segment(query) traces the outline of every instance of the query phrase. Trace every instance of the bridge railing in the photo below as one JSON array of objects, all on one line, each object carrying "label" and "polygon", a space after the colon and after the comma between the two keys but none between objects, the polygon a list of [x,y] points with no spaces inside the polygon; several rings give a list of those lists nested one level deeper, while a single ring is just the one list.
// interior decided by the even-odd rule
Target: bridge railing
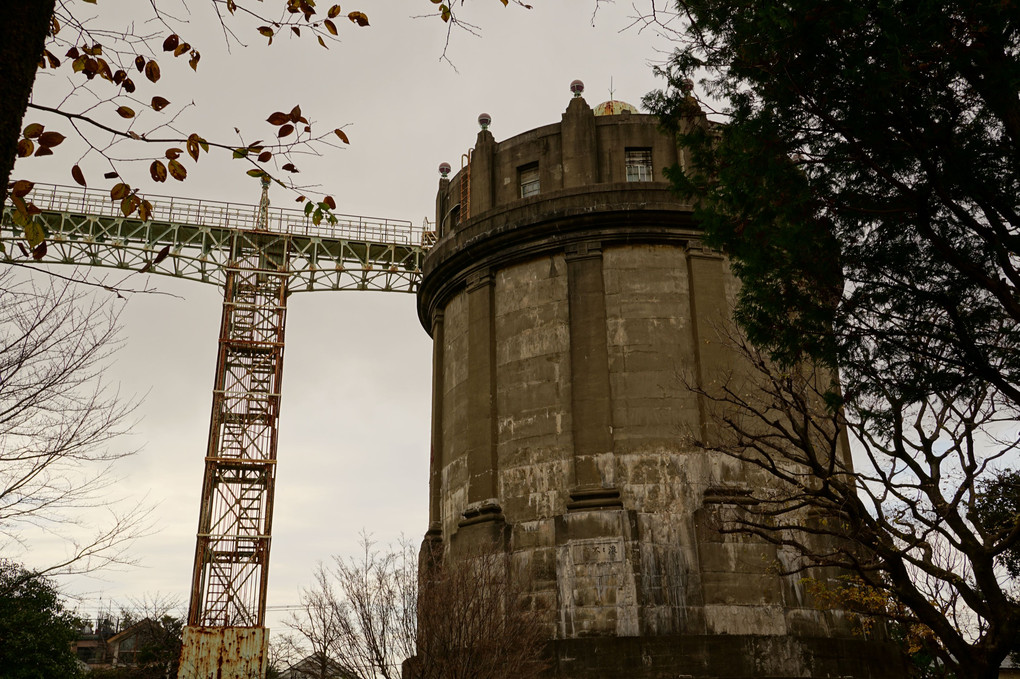
[{"label": "bridge railing", "polygon": [[[330,224],[324,220],[318,226],[301,209],[270,207],[268,215],[268,230],[272,232],[340,239],[414,245],[425,245],[424,228],[414,226],[410,221],[333,213],[338,223]],[[143,197],[153,205],[151,220],[175,224],[249,230],[257,228],[258,206],[254,205],[156,195],[145,193]],[[28,197],[40,210],[117,218],[123,218],[119,202],[111,200],[109,193],[101,190],[36,183]]]}]

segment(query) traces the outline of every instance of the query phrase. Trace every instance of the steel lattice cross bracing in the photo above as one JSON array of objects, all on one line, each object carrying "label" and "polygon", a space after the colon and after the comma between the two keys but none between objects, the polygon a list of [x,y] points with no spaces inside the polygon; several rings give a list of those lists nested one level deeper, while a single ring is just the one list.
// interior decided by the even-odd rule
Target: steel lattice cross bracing
[{"label": "steel lattice cross bracing", "polygon": [[258,233],[234,234],[231,261],[235,264],[228,269],[221,325],[208,449],[206,460],[189,617],[189,626],[263,626],[273,505],[278,424],[283,363],[289,236]]},{"label": "steel lattice cross bracing", "polygon": [[[315,225],[304,211],[270,208],[266,181],[260,206],[146,196],[154,204],[150,220],[124,216],[106,193],[66,187],[36,185],[27,199],[43,211],[34,219],[44,227],[46,247],[41,262],[133,270],[222,285],[224,297],[187,628],[180,677],[204,677],[215,668],[229,668],[238,675],[264,673],[266,635],[264,630],[283,365],[287,297],[294,291],[363,290],[414,292],[419,288],[423,256],[436,239],[434,232],[405,221],[338,215],[336,223]],[[4,208],[0,239],[8,262],[24,248],[24,231],[14,223],[11,208]]]},{"label": "steel lattice cross bracing", "polygon": [[[126,217],[105,191],[37,184],[27,198],[43,211],[36,218],[43,226],[48,241],[44,262],[142,271],[167,246],[168,256],[150,269],[153,273],[220,285],[225,285],[232,235],[256,230],[259,220],[259,206],[155,196],[147,196],[154,206],[150,221],[143,221],[136,216]],[[424,253],[434,241],[434,233],[405,221],[336,214],[337,224],[316,224],[301,210],[272,207],[266,211],[264,228],[270,232],[289,235],[288,288],[290,292],[333,290],[372,290],[413,292],[417,290]],[[22,231],[11,219],[11,206],[5,207],[0,241],[5,245],[4,259],[13,260],[20,252],[15,242],[22,240]]]}]

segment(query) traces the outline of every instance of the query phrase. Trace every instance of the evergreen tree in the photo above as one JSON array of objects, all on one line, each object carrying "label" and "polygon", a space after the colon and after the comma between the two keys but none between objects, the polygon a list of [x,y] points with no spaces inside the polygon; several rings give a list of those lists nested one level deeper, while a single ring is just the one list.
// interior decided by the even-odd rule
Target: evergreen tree
[{"label": "evergreen tree", "polygon": [[[760,429],[742,429],[735,418],[728,440],[718,448],[769,471],[789,490],[761,506],[780,513],[798,502],[841,518],[824,530],[856,542],[856,551],[837,555],[812,552],[803,527],[793,520],[769,539],[796,541],[814,562],[848,567],[872,587],[882,586],[937,638],[940,663],[959,677],[993,677],[1020,633],[1020,612],[1015,587],[1001,570],[1020,543],[1015,513],[1005,523],[979,511],[998,470],[1015,465],[1020,389],[1020,12],[1014,0],[675,0],[686,25],[668,65],[660,69],[668,86],[645,99],[684,146],[683,167],[668,172],[678,191],[694,202],[708,243],[726,252],[743,284],[734,316],[752,345],[742,355],[765,372],[763,393],[750,397],[739,391],[704,395],[742,405]],[[840,430],[857,442],[857,468],[840,461]],[[745,528],[768,535],[766,521]],[[1001,499],[1016,495],[1014,479]],[[796,471],[807,466],[813,482]]]},{"label": "evergreen tree", "polygon": [[54,585],[50,580],[27,571],[18,564],[0,559],[0,665],[0,677],[7,679],[74,679],[85,676],[72,649],[82,622],[65,608]]},{"label": "evergreen tree", "polygon": [[[744,284],[737,316],[753,341],[787,365],[806,355],[840,367],[846,386],[868,390],[870,379],[858,368],[880,363],[908,398],[972,380],[987,381],[1015,404],[1020,403],[1020,142],[1020,56],[1018,52],[1020,12],[1013,1],[841,0],[819,3],[808,0],[766,1],[680,0],[679,5],[691,19],[688,36],[665,71],[670,87],[648,97],[646,104],[676,130],[693,154],[691,172],[670,174],[681,192],[700,201],[699,216],[711,243],[728,251]],[[689,88],[700,73],[705,93],[727,102],[724,125],[680,125],[699,111]]]}]

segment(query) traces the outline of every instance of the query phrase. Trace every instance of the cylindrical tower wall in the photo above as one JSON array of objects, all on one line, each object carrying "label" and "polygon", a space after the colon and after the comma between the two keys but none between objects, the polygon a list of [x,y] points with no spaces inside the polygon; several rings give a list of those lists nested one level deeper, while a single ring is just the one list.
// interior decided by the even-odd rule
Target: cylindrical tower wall
[{"label": "cylindrical tower wall", "polygon": [[455,177],[441,179],[437,208],[439,240],[427,259],[419,299],[419,316],[436,341],[429,543],[454,560],[496,540],[530,571],[533,600],[546,610],[554,677],[692,677],[900,677],[898,662],[889,645],[861,641],[841,611],[825,610],[813,603],[796,575],[782,576],[775,564],[789,564],[792,557],[761,539],[718,531],[726,517],[741,510],[742,490],[764,481],[732,458],[702,449],[693,442],[712,440],[712,407],[687,386],[738,377],[741,368],[724,335],[739,285],[722,256],[702,247],[691,207],[680,202],[661,178],[663,168],[684,161],[673,140],[660,132],[655,117],[635,114],[596,117],[582,98],[574,98],[559,124],[545,126],[498,143],[483,129],[467,164]]}]

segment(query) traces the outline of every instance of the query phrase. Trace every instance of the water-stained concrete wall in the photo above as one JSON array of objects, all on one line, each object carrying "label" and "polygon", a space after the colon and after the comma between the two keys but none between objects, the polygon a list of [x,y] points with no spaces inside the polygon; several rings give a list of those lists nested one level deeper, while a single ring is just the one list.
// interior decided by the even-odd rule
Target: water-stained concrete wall
[{"label": "water-stained concrete wall", "polygon": [[[473,549],[496,542],[531,573],[531,602],[544,610],[551,644],[551,677],[744,677],[899,676],[890,647],[858,640],[840,611],[824,610],[811,601],[796,575],[778,575],[793,557],[762,540],[718,530],[725,520],[741,511],[748,486],[767,482],[734,460],[696,445],[713,437],[713,407],[687,385],[713,385],[740,375],[741,366],[729,348],[725,329],[739,285],[723,256],[702,247],[692,208],[672,195],[660,172],[683,156],[653,117],[636,114],[596,117],[582,98],[574,98],[559,122],[498,143],[487,129],[480,132],[470,165],[441,183],[436,205],[441,238],[427,259],[419,301],[420,319],[436,340],[429,541],[452,558],[467,558]],[[626,150],[651,150],[653,181],[626,182]],[[538,165],[539,195],[521,198],[520,170]]]}]

